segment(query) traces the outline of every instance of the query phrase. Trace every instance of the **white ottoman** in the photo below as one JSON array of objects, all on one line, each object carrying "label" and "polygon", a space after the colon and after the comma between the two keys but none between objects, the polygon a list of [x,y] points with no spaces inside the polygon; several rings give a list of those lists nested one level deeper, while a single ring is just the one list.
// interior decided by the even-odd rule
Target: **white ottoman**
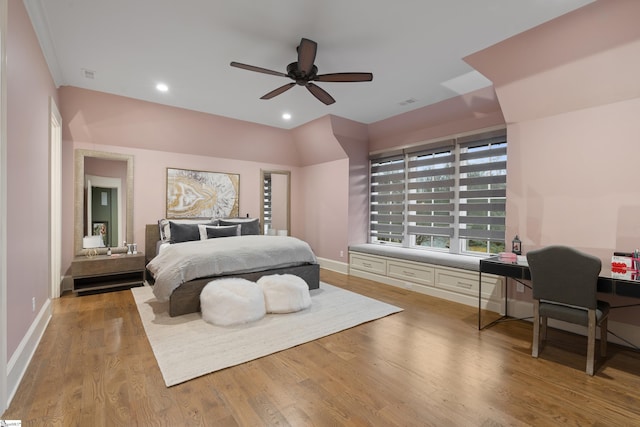
[{"label": "white ottoman", "polygon": [[307,308],[311,306],[311,299],[307,283],[300,277],[290,274],[284,274],[282,275],[270,275],[261,277],[256,283],[263,289],[266,308],[268,313],[289,313],[299,311]]},{"label": "white ottoman", "polygon": [[215,325],[228,326],[251,322],[261,319],[266,314],[263,290],[255,283],[241,278],[227,278],[210,281],[203,289],[200,296],[202,318],[207,322]]}]

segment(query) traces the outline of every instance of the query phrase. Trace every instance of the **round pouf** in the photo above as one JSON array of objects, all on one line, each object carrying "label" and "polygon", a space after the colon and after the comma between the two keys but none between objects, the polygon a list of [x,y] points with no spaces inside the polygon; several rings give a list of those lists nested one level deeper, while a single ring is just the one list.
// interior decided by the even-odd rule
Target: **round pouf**
[{"label": "round pouf", "polygon": [[240,278],[228,278],[215,280],[207,284],[203,289],[200,296],[202,318],[207,322],[215,325],[228,326],[246,323],[261,319],[266,314],[263,290],[256,283]]},{"label": "round pouf", "polygon": [[261,277],[256,283],[263,289],[266,308],[267,313],[289,313],[299,311],[311,306],[311,299],[307,283],[300,277],[290,274],[284,274],[280,275],[270,275]]}]

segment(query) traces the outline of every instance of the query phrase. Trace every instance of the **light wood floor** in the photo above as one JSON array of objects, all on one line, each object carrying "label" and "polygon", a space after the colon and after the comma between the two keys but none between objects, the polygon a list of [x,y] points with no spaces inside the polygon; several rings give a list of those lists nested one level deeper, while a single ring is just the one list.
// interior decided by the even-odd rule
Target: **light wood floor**
[{"label": "light wood floor", "polygon": [[323,281],[400,306],[405,311],[297,347],[166,389],[129,290],[82,297],[67,296],[54,301],[53,317],[11,405],[2,418],[23,420],[23,426],[59,425],[82,426],[310,426],[423,426],[592,425],[609,426],[640,425],[640,353],[610,344],[608,359],[598,364],[595,377],[585,375],[586,338],[550,329],[549,342],[538,360],[531,357],[532,324],[520,321],[504,323],[481,332],[477,330],[477,311],[473,308],[334,272],[321,271]]}]

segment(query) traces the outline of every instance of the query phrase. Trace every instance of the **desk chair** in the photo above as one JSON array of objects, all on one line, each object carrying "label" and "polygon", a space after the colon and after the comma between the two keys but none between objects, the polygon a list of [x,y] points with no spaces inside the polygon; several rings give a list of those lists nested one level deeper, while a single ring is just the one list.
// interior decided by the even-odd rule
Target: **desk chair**
[{"label": "desk chair", "polygon": [[594,375],[596,334],[596,326],[600,327],[601,357],[606,356],[607,334],[607,318],[610,306],[607,302],[597,300],[597,282],[601,267],[601,259],[582,253],[572,248],[563,246],[550,246],[526,253],[531,274],[534,305],[534,323],[532,356],[538,358],[540,342],[546,340],[547,318],[552,318],[588,327],[588,343],[586,372],[590,375]]}]

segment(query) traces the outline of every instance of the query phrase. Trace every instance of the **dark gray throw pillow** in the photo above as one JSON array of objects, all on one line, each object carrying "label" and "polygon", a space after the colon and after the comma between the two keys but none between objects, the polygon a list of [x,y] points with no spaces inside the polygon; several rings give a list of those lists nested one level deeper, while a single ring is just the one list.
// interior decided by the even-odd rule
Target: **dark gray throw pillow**
[{"label": "dark gray throw pillow", "polygon": [[170,225],[171,243],[178,243],[190,241],[200,240],[200,234],[199,229],[197,224],[181,224],[170,221]]},{"label": "dark gray throw pillow", "polygon": [[236,225],[241,224],[241,235],[260,235],[260,225],[259,218],[236,218],[238,219],[231,218],[226,219],[220,219],[219,223],[221,226]]},{"label": "dark gray throw pillow", "polygon": [[237,224],[232,226],[225,226],[207,227],[206,230],[208,239],[214,238],[227,237],[232,237],[238,235]]}]

